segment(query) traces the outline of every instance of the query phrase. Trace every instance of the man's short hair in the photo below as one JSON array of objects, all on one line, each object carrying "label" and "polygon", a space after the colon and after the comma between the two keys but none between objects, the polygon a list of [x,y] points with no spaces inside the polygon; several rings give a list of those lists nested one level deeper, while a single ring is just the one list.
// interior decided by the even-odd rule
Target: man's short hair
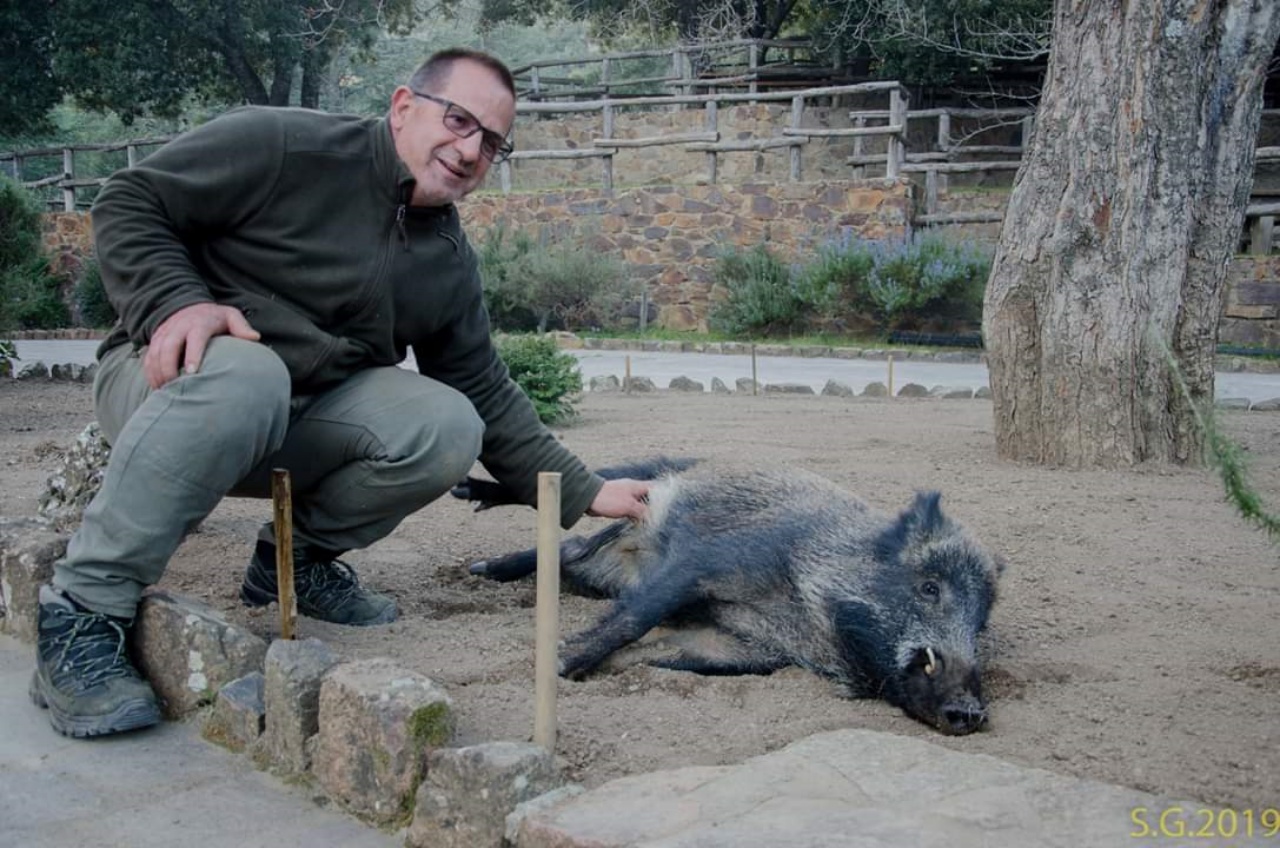
[{"label": "man's short hair", "polygon": [[414,90],[435,94],[442,87],[456,63],[462,61],[470,61],[488,68],[501,80],[513,99],[517,98],[514,79],[509,69],[501,60],[486,52],[465,48],[449,48],[435,53],[422,63],[410,78],[409,87]]}]

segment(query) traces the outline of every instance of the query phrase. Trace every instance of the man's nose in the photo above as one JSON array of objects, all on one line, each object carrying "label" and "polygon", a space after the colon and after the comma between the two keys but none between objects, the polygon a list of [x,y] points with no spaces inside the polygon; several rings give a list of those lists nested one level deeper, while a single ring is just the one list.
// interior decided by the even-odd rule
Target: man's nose
[{"label": "man's nose", "polygon": [[482,157],[483,132],[478,132],[468,137],[457,139],[457,146],[463,155],[465,160],[471,162],[478,162]]}]

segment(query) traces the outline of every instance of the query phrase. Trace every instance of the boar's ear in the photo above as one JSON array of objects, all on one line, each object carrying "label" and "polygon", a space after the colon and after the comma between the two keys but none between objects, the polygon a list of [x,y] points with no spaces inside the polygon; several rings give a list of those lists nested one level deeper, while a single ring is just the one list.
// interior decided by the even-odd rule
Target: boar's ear
[{"label": "boar's ear", "polygon": [[885,560],[894,560],[904,551],[924,542],[932,536],[945,529],[947,521],[940,508],[941,493],[935,491],[917,493],[911,505],[899,515],[877,540],[877,550]]}]

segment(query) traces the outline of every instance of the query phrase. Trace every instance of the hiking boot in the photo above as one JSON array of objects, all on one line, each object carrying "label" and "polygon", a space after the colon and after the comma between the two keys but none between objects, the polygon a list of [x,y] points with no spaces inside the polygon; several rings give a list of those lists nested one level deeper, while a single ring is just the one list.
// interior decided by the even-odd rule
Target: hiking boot
[{"label": "hiking boot", "polygon": [[29,689],[30,697],[37,706],[48,709],[51,725],[61,734],[73,737],[90,737],[124,732],[157,724],[161,717],[155,693],[127,658],[126,633],[132,622],[82,608],[69,597],[51,586],[45,585],[39,591],[37,665]]},{"label": "hiking boot", "polygon": [[[294,579],[298,610],[304,616],[336,624],[363,626],[386,624],[396,620],[398,611],[392,598],[361,588],[353,568],[337,559],[337,553],[310,546],[295,547]],[[268,542],[259,541],[246,573],[240,595],[242,601],[249,606],[264,606],[278,600],[276,560],[276,546]]]}]

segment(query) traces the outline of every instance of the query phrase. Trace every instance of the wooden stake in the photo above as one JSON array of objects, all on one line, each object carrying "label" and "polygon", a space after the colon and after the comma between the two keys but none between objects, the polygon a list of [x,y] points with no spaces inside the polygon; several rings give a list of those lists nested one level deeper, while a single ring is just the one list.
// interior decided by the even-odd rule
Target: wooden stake
[{"label": "wooden stake", "polygon": [[888,370],[888,394],[891,399],[894,395],[894,389],[893,368],[894,364],[892,355],[887,356]]},{"label": "wooden stake", "polygon": [[296,595],[294,589],[294,575],[291,482],[288,469],[277,468],[272,470],[272,493],[276,547],[276,567],[281,629],[281,639],[293,640],[297,615]]},{"label": "wooden stake", "polygon": [[558,677],[557,648],[559,633],[561,475],[561,473],[543,472],[538,476],[537,537],[535,683],[535,706],[534,743],[554,752],[556,737],[556,689]]},{"label": "wooden stake", "polygon": [[631,359],[629,354],[625,356],[625,369],[623,385],[623,389],[624,393],[629,393],[631,388]]},{"label": "wooden stake", "polygon": [[752,343],[751,348],[752,389],[753,396],[758,394],[758,375],[756,349],[756,345]]}]

